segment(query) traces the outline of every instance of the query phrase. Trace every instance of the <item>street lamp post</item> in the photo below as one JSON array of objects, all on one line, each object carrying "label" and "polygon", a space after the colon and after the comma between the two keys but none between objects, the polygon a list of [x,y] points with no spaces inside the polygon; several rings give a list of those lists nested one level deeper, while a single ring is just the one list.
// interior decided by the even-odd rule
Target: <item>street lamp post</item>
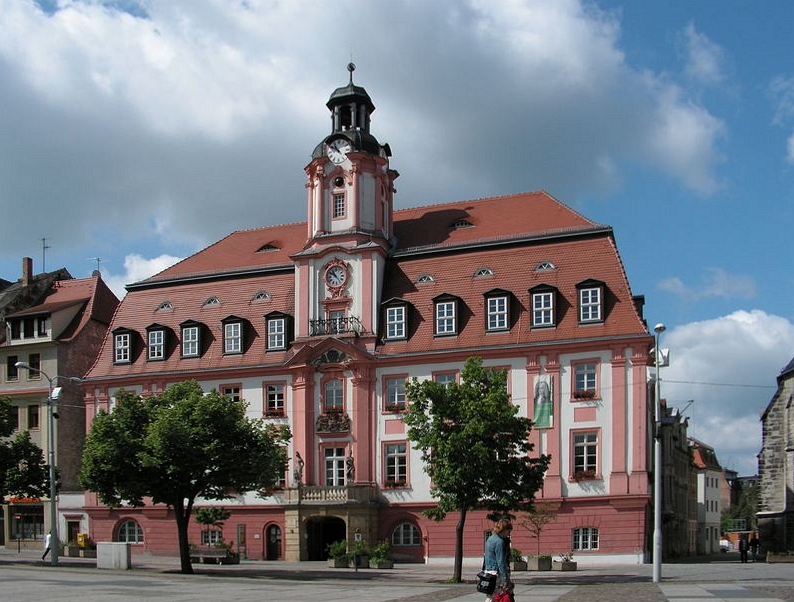
[{"label": "street lamp post", "polygon": [[72,382],[82,382],[82,379],[74,377],[63,377],[59,375],[52,377],[42,370],[31,366],[25,362],[17,362],[15,366],[44,376],[48,382],[47,416],[48,422],[48,444],[50,507],[50,522],[51,538],[50,551],[51,565],[55,567],[58,563],[59,548],[58,525],[58,516],[56,502],[57,489],[56,480],[54,422],[55,417],[54,408],[54,402],[60,396],[60,391],[55,391],[54,384],[58,379],[65,378]]},{"label": "street lamp post", "polygon": [[662,533],[662,497],[661,493],[662,483],[661,470],[662,466],[661,429],[662,418],[661,414],[660,379],[661,354],[660,343],[660,334],[666,330],[665,324],[659,323],[654,327],[655,341],[654,357],[655,361],[655,395],[654,418],[654,490],[653,494],[654,504],[653,558],[653,582],[658,583],[661,579]]}]

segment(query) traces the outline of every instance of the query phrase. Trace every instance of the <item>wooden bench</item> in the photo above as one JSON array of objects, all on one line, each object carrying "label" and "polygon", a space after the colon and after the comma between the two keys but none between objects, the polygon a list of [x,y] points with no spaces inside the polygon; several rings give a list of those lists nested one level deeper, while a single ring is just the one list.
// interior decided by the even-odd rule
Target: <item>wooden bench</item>
[{"label": "wooden bench", "polygon": [[229,553],[225,547],[209,546],[197,546],[190,550],[190,554],[191,562],[200,562],[206,564],[214,563],[216,564],[220,564],[228,557]]}]

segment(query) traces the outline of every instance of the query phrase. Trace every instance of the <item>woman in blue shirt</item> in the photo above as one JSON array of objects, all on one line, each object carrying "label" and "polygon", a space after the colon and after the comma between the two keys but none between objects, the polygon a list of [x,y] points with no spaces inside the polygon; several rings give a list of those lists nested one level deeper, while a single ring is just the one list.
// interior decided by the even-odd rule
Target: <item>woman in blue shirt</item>
[{"label": "woman in blue shirt", "polygon": [[[495,525],[492,533],[486,541],[485,545],[484,562],[484,569],[493,574],[497,574],[497,589],[502,586],[511,586],[509,569],[510,547],[510,536],[512,529],[512,523],[507,519],[500,519]],[[486,596],[486,602],[492,602],[492,595]]]}]

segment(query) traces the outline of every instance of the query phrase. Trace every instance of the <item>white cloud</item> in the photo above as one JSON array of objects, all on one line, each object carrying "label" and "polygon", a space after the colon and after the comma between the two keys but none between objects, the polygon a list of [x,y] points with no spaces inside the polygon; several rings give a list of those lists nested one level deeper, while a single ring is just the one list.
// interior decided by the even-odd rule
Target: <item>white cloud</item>
[{"label": "white cloud", "polygon": [[753,298],[756,294],[756,287],[755,280],[750,276],[731,274],[720,268],[705,268],[703,280],[696,286],[687,286],[679,277],[672,277],[662,280],[658,285],[659,289],[673,294],[685,301],[692,302],[714,297],[727,299],[744,298]]},{"label": "white cloud", "polygon": [[696,30],[694,23],[689,23],[685,28],[682,34],[685,57],[685,73],[691,79],[706,85],[717,85],[723,83],[726,78],[724,71],[725,58],[723,49],[704,34]]},{"label": "white cloud", "polygon": [[719,318],[682,325],[664,334],[660,345],[670,349],[670,366],[661,370],[662,397],[672,406],[681,409],[691,398],[696,401],[685,414],[691,417],[690,434],[715,448],[722,465],[737,469],[743,474],[753,474],[757,471],[755,458],[761,446],[760,416],[776,390],[776,377],[794,354],[794,324],[784,318],[768,314],[760,310],[735,312]]},{"label": "white cloud", "polygon": [[121,300],[126,293],[125,285],[131,283],[146,279],[158,273],[182,260],[182,258],[166,255],[162,255],[154,258],[148,259],[136,254],[132,254],[125,257],[124,266],[125,270],[124,274],[116,274],[106,273],[103,268],[103,278],[109,287],[116,295]]}]

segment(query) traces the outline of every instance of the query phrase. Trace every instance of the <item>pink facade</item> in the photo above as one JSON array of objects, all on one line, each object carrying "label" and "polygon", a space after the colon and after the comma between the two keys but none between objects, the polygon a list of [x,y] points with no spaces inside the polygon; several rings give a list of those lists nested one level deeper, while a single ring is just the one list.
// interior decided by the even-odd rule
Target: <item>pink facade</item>
[{"label": "pink facade", "polygon": [[[434,561],[453,557],[456,516],[437,524],[421,514],[434,504],[420,458],[407,439],[400,412],[405,406],[404,383],[410,379],[456,380],[467,357],[480,356],[485,365],[507,371],[509,392],[522,413],[539,422],[531,436],[538,452],[553,455],[540,498],[555,505],[558,519],[541,534],[542,553],[575,552],[578,561],[642,560],[647,546],[649,492],[646,369],[653,340],[644,324],[641,299],[633,297],[610,228],[590,221],[542,191],[393,211],[394,179],[389,145],[381,145],[369,131],[372,100],[352,81],[334,92],[327,104],[334,117],[334,130],[316,146],[307,167],[307,223],[237,231],[152,278],[130,285],[86,385],[87,425],[98,407],[112,408],[115,391],[122,387],[143,394],[160,391],[169,384],[190,378],[246,401],[251,415],[291,425],[290,468],[279,487],[264,499],[248,493],[222,504],[233,512],[222,533],[224,540],[237,542],[249,558],[321,559],[331,541],[361,538],[372,544],[387,538],[398,561]],[[106,510],[86,495],[94,539],[127,539],[131,528],[138,551],[175,554],[175,527],[164,508]],[[473,513],[467,519],[464,555],[479,556],[489,524],[482,513]],[[513,533],[515,547],[535,554],[538,542],[519,526]],[[191,541],[200,542],[201,528],[191,525]]]}]

